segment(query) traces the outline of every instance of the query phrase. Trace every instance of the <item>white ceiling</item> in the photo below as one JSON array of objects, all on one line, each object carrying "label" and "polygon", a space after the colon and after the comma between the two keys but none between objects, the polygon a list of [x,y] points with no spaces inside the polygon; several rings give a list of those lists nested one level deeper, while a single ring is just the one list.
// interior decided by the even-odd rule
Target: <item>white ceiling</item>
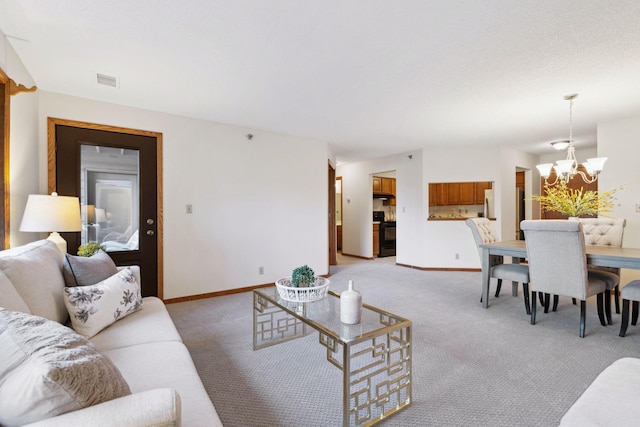
[{"label": "white ceiling", "polygon": [[[595,145],[597,122],[640,113],[640,0],[349,0],[107,0],[0,0],[0,26],[40,89],[180,115],[328,141],[338,160],[344,162],[393,154],[435,145],[508,144],[536,153],[550,151],[549,141],[568,138],[568,104],[563,95],[579,92],[574,107],[574,132],[577,148]],[[119,77],[119,88],[96,85],[96,73]]]}]

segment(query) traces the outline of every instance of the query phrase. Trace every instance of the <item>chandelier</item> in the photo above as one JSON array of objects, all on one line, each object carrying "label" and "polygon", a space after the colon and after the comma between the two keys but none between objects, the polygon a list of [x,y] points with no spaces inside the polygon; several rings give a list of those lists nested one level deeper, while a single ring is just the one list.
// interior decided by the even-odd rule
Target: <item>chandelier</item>
[{"label": "chandelier", "polygon": [[[600,173],[607,158],[605,157],[587,159],[582,165],[586,171],[579,170],[579,165],[575,156],[575,149],[573,139],[573,119],[572,115],[573,101],[579,94],[564,95],[564,99],[569,101],[569,140],[557,141],[550,143],[554,148],[561,150],[566,148],[567,152],[567,156],[565,160],[557,160],[555,167],[553,163],[540,164],[536,166],[547,185],[555,185],[560,178],[567,182],[577,174],[581,176],[585,183],[592,183],[596,181],[599,173]],[[551,182],[547,181],[553,169],[555,172],[555,179]]]}]

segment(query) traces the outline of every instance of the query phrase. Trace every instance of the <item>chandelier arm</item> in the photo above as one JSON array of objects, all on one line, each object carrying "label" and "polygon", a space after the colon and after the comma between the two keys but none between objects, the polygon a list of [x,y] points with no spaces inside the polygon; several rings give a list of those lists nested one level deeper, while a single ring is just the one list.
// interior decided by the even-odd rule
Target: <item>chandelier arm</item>
[{"label": "chandelier arm", "polygon": [[551,186],[555,185],[558,181],[560,175],[556,173],[555,176],[555,178],[553,182],[549,182],[548,180],[548,176],[546,179],[545,177],[545,184],[549,186]]},{"label": "chandelier arm", "polygon": [[597,175],[593,175],[587,174],[584,172],[580,170],[579,169],[576,173],[580,175],[586,184],[590,184],[596,181],[597,179]]}]

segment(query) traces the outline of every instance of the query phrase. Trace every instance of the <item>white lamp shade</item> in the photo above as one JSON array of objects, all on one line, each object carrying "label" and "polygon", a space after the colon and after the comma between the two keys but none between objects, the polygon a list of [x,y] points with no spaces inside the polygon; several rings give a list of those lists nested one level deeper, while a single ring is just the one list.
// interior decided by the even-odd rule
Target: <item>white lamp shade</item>
[{"label": "white lamp shade", "polygon": [[557,169],[562,176],[566,175],[570,173],[576,161],[572,160],[559,160],[555,163],[557,163]]},{"label": "white lamp shade", "polygon": [[587,159],[587,163],[589,164],[590,174],[602,172],[603,168],[605,161],[606,163],[607,157],[601,157],[599,158],[595,158]]},{"label": "white lamp shade", "polygon": [[550,175],[553,164],[549,163],[545,163],[547,164],[540,164],[536,166],[541,176],[546,179]]},{"label": "white lamp shade", "polygon": [[86,223],[89,224],[94,224],[96,221],[96,209],[94,205],[82,205],[82,210],[84,214]]},{"label": "white lamp shade", "polygon": [[20,231],[31,232],[76,232],[82,229],[79,200],[77,197],[63,196],[58,196],[55,192],[51,195],[29,195],[27,203],[20,227]]},{"label": "white lamp shade", "polygon": [[107,220],[107,216],[105,210],[105,209],[100,208],[96,208],[96,223],[100,223],[108,221]]}]

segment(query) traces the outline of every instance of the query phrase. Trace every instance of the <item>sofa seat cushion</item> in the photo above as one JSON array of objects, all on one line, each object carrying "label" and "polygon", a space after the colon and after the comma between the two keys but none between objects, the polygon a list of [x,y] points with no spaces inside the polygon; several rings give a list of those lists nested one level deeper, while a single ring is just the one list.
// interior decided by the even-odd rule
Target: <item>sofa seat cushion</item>
[{"label": "sofa seat cushion", "polygon": [[640,358],[620,358],[602,371],[562,418],[560,425],[564,427],[607,426],[625,427],[638,426],[640,419],[640,407],[637,402],[640,395]]},{"label": "sofa seat cushion", "polygon": [[106,280],[90,286],[66,287],[64,291],[64,302],[69,312],[72,325],[75,331],[87,337],[92,337],[100,331],[115,322],[141,309],[142,301],[139,285],[130,269],[124,269],[117,272]]},{"label": "sofa seat cushion", "polygon": [[163,302],[159,299],[155,297],[144,297],[142,300],[142,309],[126,317],[111,325],[90,339],[91,342],[101,351],[141,344],[153,342],[170,341],[182,342],[181,338]]},{"label": "sofa seat cushion", "polygon": [[100,250],[90,257],[65,254],[63,273],[66,286],[84,286],[93,285],[102,281],[114,275],[118,270],[116,264],[106,252]]},{"label": "sofa seat cushion", "polygon": [[55,243],[49,240],[41,240],[0,252],[0,268],[13,284],[32,314],[44,317],[64,324],[69,317],[63,301],[63,295],[64,281],[62,273],[63,257]]},{"label": "sofa seat cushion", "polygon": [[175,389],[180,396],[182,404],[182,426],[223,426],[197,372],[187,348],[180,342],[166,341],[130,346],[106,351],[102,353],[110,358],[118,368],[131,388],[133,393],[144,391],[156,388],[171,387]]},{"label": "sofa seat cushion", "polygon": [[130,388],[114,364],[83,337],[63,325],[45,318],[24,313],[0,309],[0,385],[0,425],[7,427],[21,425],[76,410],[130,394]]}]

